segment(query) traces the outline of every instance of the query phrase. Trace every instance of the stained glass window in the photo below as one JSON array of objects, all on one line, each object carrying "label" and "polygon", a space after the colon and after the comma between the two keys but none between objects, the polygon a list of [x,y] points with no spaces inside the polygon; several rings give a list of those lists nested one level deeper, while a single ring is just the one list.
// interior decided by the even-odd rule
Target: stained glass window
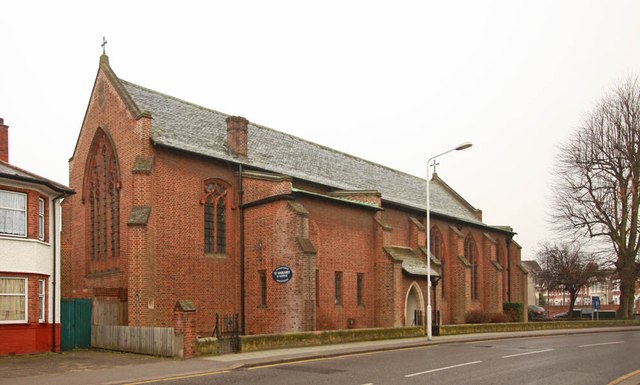
[{"label": "stained glass window", "polygon": [[103,130],[98,130],[94,139],[88,159],[85,198],[87,202],[88,237],[90,241],[88,247],[91,261],[106,261],[118,257],[120,252],[120,190],[119,173],[115,151],[109,139]]}]

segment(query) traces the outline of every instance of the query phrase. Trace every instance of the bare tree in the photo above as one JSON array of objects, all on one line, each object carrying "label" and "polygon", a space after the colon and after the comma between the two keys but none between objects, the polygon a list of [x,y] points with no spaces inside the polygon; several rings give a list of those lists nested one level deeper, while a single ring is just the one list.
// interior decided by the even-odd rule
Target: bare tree
[{"label": "bare tree", "polygon": [[586,236],[603,242],[614,257],[611,261],[615,267],[615,272],[620,280],[621,296],[618,318],[632,318],[635,286],[640,270],[638,255],[640,240],[639,222],[640,186],[640,84],[637,78],[629,78],[606,95],[586,119],[570,140],[561,147],[558,159],[557,181],[555,186],[554,223],[578,236]]},{"label": "bare tree", "polygon": [[543,245],[537,253],[538,262],[541,266],[540,279],[544,286],[550,290],[556,290],[560,289],[565,290],[569,293],[570,301],[568,315],[572,317],[575,303],[577,296],[581,289],[602,279],[603,275],[597,262],[594,255],[583,252],[577,244],[562,243],[558,244],[550,244],[548,243]]}]

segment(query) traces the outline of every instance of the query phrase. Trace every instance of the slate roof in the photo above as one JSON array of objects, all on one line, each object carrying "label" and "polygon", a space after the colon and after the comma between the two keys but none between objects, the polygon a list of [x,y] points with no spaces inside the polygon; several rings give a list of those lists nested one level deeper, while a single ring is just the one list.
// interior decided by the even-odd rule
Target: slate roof
[{"label": "slate roof", "polygon": [[[427,276],[429,271],[426,261],[426,259],[422,259],[417,255],[414,252],[411,248],[395,246],[385,246],[384,249],[387,254],[396,261],[401,261],[403,270],[412,275]],[[440,269],[441,263],[432,255],[432,262],[431,276],[440,276]]]},{"label": "slate roof", "polygon": [[[226,137],[226,119],[229,115],[193,104],[119,79],[122,85],[139,109],[150,113],[152,117],[151,138],[155,144],[234,162],[255,168],[282,174],[343,190],[376,190],[380,192],[383,200],[421,210],[426,209],[426,180],[307,141],[251,122],[248,127],[248,158],[236,158],[228,151]],[[469,223],[489,227],[477,219],[467,203],[442,182],[430,184],[431,211],[453,217]]]},{"label": "slate roof", "polygon": [[45,186],[49,188],[55,192],[62,193],[69,195],[74,194],[74,190],[66,186],[42,177],[0,160],[0,178],[12,179]]}]

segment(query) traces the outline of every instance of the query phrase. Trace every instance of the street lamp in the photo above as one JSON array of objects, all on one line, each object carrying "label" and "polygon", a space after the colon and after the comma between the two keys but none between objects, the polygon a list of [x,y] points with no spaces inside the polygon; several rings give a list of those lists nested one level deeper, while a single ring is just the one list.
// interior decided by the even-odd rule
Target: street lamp
[{"label": "street lamp", "polygon": [[431,297],[431,265],[430,260],[431,254],[430,225],[430,193],[429,189],[430,183],[430,165],[431,161],[441,156],[453,151],[459,151],[467,149],[472,146],[472,142],[464,142],[456,147],[447,151],[443,152],[428,159],[427,165],[426,178],[426,225],[427,259],[427,310],[426,308],[427,316],[427,336],[428,340],[432,340],[432,320]]}]

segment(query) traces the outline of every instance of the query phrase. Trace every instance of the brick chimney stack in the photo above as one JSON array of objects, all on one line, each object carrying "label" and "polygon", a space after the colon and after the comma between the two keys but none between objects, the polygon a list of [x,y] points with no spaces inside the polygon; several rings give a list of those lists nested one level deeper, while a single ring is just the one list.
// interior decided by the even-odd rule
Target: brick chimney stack
[{"label": "brick chimney stack", "polygon": [[9,155],[8,129],[9,127],[4,124],[3,118],[0,118],[0,160],[8,163]]},{"label": "brick chimney stack", "polygon": [[229,150],[233,155],[246,158],[248,151],[248,120],[239,116],[230,116],[226,119],[227,127],[227,142]]}]

